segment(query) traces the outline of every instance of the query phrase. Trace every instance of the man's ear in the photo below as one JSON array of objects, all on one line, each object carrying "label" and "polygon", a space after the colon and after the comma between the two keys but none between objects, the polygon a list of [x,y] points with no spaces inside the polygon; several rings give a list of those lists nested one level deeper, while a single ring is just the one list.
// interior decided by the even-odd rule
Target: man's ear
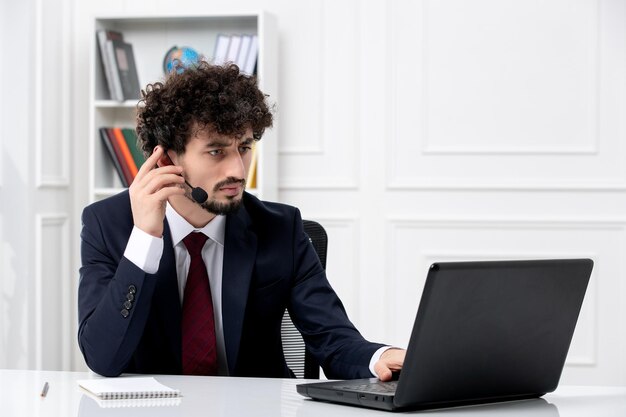
[{"label": "man's ear", "polygon": [[159,159],[158,158],[157,165],[160,167],[171,165],[174,165],[173,161],[169,155],[169,151],[162,148],[164,152],[163,153]]}]

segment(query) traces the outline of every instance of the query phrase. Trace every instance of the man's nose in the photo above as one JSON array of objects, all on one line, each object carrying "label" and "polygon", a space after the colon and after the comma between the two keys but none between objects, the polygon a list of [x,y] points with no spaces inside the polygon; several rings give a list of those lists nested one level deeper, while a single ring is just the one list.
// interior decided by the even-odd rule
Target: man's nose
[{"label": "man's nose", "polygon": [[238,152],[234,152],[229,156],[226,167],[226,172],[224,173],[226,177],[232,177],[240,179],[245,179],[245,166],[244,161],[242,155]]}]

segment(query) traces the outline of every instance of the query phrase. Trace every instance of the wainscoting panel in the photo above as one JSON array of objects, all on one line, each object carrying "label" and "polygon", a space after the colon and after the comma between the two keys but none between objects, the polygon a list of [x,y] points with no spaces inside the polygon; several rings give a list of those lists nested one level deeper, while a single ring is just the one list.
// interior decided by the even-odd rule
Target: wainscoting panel
[{"label": "wainscoting panel", "polygon": [[71,338],[70,333],[72,318],[70,311],[74,311],[75,307],[70,304],[73,290],[70,269],[70,241],[68,216],[64,214],[44,214],[37,216],[36,246],[36,312],[35,317],[36,339],[36,360],[38,369],[53,370],[63,370],[69,368],[71,355]]}]

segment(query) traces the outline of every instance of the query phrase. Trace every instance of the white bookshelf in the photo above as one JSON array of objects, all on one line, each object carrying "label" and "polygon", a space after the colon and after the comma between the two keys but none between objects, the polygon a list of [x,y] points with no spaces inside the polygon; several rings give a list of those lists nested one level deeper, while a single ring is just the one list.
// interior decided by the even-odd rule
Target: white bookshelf
[{"label": "white bookshelf", "polygon": [[[123,34],[125,41],[132,44],[140,85],[143,90],[147,84],[162,80],[164,76],[162,65],[165,54],[174,45],[191,47],[208,57],[212,57],[217,34],[257,34],[259,39],[257,74],[261,90],[269,96],[270,105],[276,102],[278,90],[277,63],[277,25],[273,15],[263,12],[192,16],[143,16],[95,17],[90,62],[91,75],[90,79],[89,168],[89,201],[96,201],[117,193],[124,189],[97,130],[101,127],[130,127],[134,129],[137,101],[118,102],[110,99],[96,38],[96,31],[100,29],[116,30]],[[274,128],[267,129],[257,148],[257,171],[256,188],[247,190],[262,199],[275,201],[277,197],[277,130],[275,122]]]}]

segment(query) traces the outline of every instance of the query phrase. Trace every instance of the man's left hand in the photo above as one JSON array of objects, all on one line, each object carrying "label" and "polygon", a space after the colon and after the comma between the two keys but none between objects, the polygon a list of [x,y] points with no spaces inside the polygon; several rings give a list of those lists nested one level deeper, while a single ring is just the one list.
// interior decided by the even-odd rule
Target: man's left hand
[{"label": "man's left hand", "polygon": [[402,367],[405,358],[406,350],[397,348],[390,348],[384,352],[374,366],[374,370],[381,381],[388,381],[392,379],[392,372],[400,371]]}]

